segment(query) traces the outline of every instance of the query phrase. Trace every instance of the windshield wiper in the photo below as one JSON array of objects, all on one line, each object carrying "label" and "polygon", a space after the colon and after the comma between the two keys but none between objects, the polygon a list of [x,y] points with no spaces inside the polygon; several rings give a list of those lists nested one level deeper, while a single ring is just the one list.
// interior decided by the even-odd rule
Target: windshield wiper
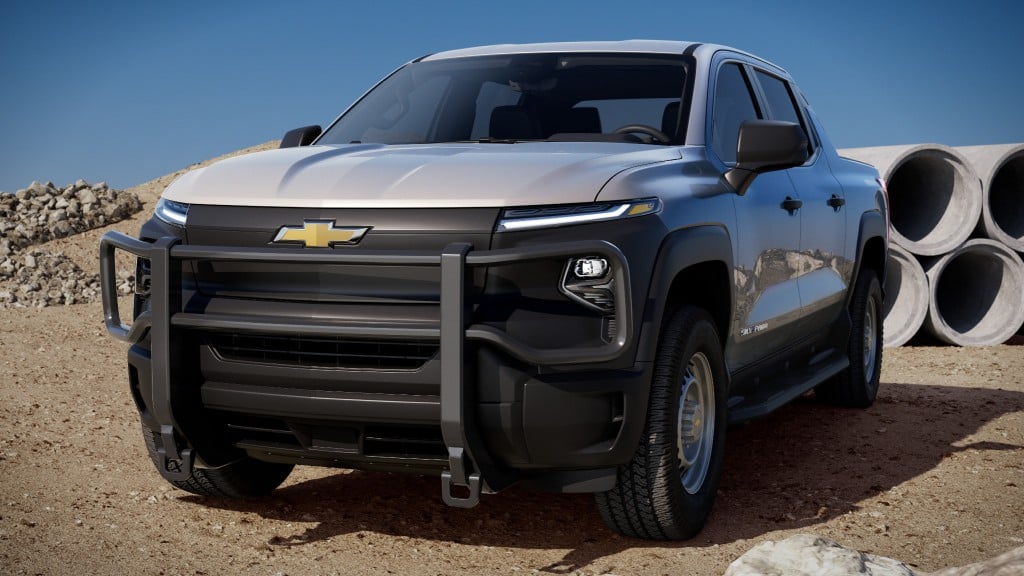
[{"label": "windshield wiper", "polygon": [[472,140],[470,142],[481,143],[511,144],[519,143],[519,140],[513,139],[494,138],[488,137]]}]

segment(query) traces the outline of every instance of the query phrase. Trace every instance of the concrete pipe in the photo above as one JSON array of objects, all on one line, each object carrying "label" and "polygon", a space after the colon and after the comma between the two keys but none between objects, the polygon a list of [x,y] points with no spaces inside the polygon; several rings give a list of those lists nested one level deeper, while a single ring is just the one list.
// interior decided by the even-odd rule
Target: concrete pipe
[{"label": "concrete pipe", "polygon": [[1002,242],[1018,252],[1024,253],[1024,144],[1007,144],[1005,145],[977,146],[956,148],[960,153],[971,162],[983,185],[983,202],[981,219],[978,226],[979,232],[986,237]]},{"label": "concrete pipe", "polygon": [[884,347],[898,347],[910,340],[920,329],[927,315],[929,306],[929,288],[927,278],[921,265],[913,255],[896,245],[890,245],[884,288],[885,299],[883,307],[884,321]]},{"label": "concrete pipe", "polygon": [[982,189],[980,181],[970,163],[954,149],[938,144],[878,147],[842,150],[841,155],[874,165],[887,182],[892,228],[892,241],[914,254],[922,256],[937,256],[953,250],[968,238],[978,222],[982,207]]},{"label": "concrete pipe", "polygon": [[927,269],[931,295],[925,329],[944,342],[964,346],[980,346],[1000,344],[1012,337],[1024,322],[1024,264],[1018,254],[1001,243],[987,239],[975,239],[967,242],[952,252],[934,261]]}]

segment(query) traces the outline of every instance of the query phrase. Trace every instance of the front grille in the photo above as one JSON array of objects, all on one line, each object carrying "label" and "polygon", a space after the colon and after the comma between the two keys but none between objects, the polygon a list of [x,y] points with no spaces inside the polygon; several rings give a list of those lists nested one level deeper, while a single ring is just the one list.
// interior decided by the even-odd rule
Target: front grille
[{"label": "front grille", "polygon": [[337,337],[276,336],[229,333],[208,335],[207,341],[220,357],[226,360],[306,367],[395,370],[411,370],[418,369],[437,354],[438,346],[436,342],[401,342],[374,340],[360,340]]}]

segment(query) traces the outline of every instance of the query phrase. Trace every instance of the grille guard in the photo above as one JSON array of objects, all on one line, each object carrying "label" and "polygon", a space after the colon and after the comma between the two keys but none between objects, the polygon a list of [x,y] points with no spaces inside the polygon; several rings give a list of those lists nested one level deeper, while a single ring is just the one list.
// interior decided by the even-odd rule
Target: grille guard
[{"label": "grille guard", "polygon": [[[302,251],[271,248],[244,248],[182,245],[179,238],[164,237],[150,243],[116,232],[107,232],[100,240],[100,274],[104,320],[108,332],[116,338],[134,344],[150,336],[152,364],[153,415],[160,428],[163,441],[161,472],[187,478],[192,468],[191,448],[184,442],[171,408],[173,329],[196,329],[284,335],[296,333],[388,339],[435,340],[439,342],[441,369],[440,397],[442,434],[449,456],[449,468],[442,473],[442,496],[447,505],[472,507],[479,501],[481,474],[467,442],[467,419],[472,417],[466,409],[463,358],[466,339],[487,343],[528,364],[545,366],[600,363],[618,359],[628,348],[634,331],[628,265],[622,252],[609,242],[597,240],[560,243],[517,248],[476,251],[467,243],[452,243],[439,253],[380,251],[343,252],[332,250]],[[279,262],[331,264],[438,266],[441,272],[440,323],[435,327],[387,325],[354,325],[309,321],[284,321],[270,317],[190,313],[182,312],[181,260]],[[467,269],[583,255],[596,255],[606,258],[615,277],[614,295],[617,329],[614,341],[602,345],[553,349],[537,349],[493,327],[479,324],[467,324]],[[123,250],[151,262],[151,310],[140,314],[130,326],[121,321],[116,288],[116,250]],[[452,485],[461,487],[464,497],[453,494]]]}]

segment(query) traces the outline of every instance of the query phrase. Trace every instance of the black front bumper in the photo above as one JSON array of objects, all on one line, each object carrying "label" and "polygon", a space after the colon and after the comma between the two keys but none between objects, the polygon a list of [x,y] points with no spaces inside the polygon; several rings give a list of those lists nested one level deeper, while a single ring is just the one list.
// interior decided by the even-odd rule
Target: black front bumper
[{"label": "black front bumper", "polygon": [[[208,410],[248,415],[234,426],[272,437],[275,430],[260,417],[284,418],[303,441],[301,447],[251,439],[237,446],[257,458],[359,467],[441,472],[445,502],[458,506],[475,505],[483,481],[493,490],[543,469],[562,469],[567,483],[580,482],[579,490],[607,489],[611,468],[632,456],[632,441],[642,423],[649,369],[645,365],[623,370],[591,370],[594,365],[615,361],[629,351],[636,332],[628,266],[622,252],[610,243],[596,240],[479,251],[464,243],[452,243],[439,253],[387,251],[349,252],[181,245],[179,238],[165,237],[150,244],[113,231],[102,237],[100,255],[105,323],[110,334],[136,345],[129,354],[133,387],[143,418],[161,434],[162,473],[171,480],[188,476],[195,460],[210,466],[229,456],[218,456]],[[436,321],[395,323],[385,318],[344,323],[316,317],[232,311],[186,311],[181,262],[213,261],[381,266],[440,267],[440,311]],[[534,347],[493,326],[470,323],[469,286],[472,268],[564,258],[595,254],[607,259],[615,276],[616,329],[610,343],[552,349]],[[196,344],[195,334],[218,334],[424,342],[439,351],[416,371],[370,371],[271,365],[227,360],[208,346]],[[121,249],[150,262],[150,307],[129,326],[121,322],[115,287],[115,251]],[[438,437],[416,433],[396,450],[394,440],[416,426],[439,429]],[[435,443],[443,455],[425,449],[418,458],[415,447]],[[600,482],[585,471],[603,470]],[[463,487],[460,497],[452,494],[452,484]],[[529,455],[523,455],[525,444],[533,447]]]}]

